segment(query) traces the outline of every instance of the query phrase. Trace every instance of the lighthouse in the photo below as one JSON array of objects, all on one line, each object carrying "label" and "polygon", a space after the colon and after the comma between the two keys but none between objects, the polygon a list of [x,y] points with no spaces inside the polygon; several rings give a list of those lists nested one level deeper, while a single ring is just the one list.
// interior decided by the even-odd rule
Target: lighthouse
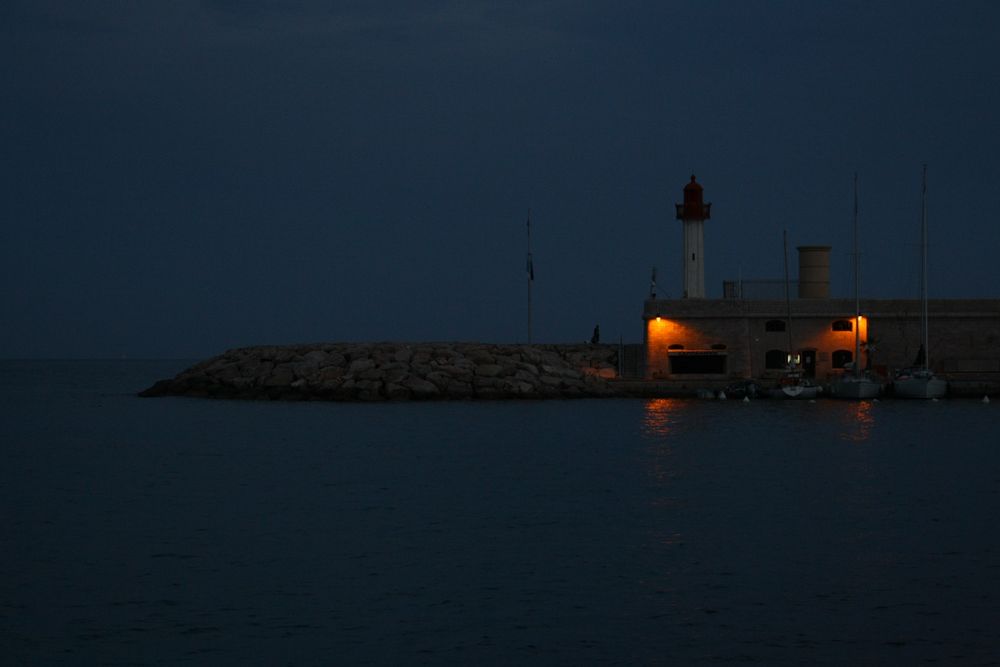
[{"label": "lighthouse", "polygon": [[683,189],[683,204],[676,204],[676,219],[681,220],[683,227],[683,297],[688,298],[705,298],[704,273],[704,239],[703,235],[704,221],[710,218],[711,203],[703,203],[703,187],[697,183],[693,174],[690,181]]}]

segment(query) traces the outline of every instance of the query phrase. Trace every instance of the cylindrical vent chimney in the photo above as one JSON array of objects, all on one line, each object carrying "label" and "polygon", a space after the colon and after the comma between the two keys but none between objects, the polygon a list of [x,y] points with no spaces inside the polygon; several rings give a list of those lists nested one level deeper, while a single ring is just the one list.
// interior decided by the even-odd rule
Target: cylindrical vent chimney
[{"label": "cylindrical vent chimney", "polygon": [[830,270],[830,246],[798,246],[799,258],[799,280],[798,297],[804,299],[824,299],[829,298]]}]

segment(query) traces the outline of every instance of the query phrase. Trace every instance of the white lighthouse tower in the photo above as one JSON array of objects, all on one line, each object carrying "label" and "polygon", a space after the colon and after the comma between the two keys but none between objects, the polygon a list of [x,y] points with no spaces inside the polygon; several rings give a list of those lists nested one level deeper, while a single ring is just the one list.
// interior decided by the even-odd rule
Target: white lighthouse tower
[{"label": "white lighthouse tower", "polygon": [[683,204],[676,204],[676,218],[683,223],[683,297],[688,298],[705,298],[704,271],[704,238],[703,233],[704,221],[710,218],[711,204],[703,203],[703,189],[693,174],[689,183],[683,189]]}]

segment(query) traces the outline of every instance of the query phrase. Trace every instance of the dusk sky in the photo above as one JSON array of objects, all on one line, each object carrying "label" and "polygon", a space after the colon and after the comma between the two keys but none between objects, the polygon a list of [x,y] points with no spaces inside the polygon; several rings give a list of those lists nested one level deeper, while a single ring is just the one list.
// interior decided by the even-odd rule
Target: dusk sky
[{"label": "dusk sky", "polygon": [[1000,248],[1000,57],[996,42],[1000,3],[983,2],[564,2],[225,0],[153,2],[5,1],[0,6],[4,66],[0,68],[0,310],[0,357],[205,357],[236,346],[322,341],[431,340],[525,341],[527,334],[526,216],[532,211],[534,335],[536,342],[582,342],[599,322],[605,341],[639,342],[651,268],[658,267],[660,295],[680,296],[681,224],[673,218],[685,184],[695,173],[713,207],[705,231],[707,295],[720,298],[723,279],[781,277],[783,229],[791,246],[832,244],[833,294],[850,295],[853,173],[859,172],[864,292],[869,297],[917,297],[921,165],[927,162],[931,297],[1000,297],[995,256]]}]

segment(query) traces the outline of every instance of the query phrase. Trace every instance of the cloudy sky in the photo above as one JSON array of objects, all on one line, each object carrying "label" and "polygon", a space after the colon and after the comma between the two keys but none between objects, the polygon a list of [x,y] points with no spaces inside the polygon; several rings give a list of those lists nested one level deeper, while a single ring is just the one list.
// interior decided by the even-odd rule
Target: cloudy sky
[{"label": "cloudy sky", "polygon": [[1000,8],[995,2],[753,2],[566,2],[222,0],[151,2],[6,1],[0,5],[0,142],[0,357],[202,357],[239,345],[337,340],[474,340],[521,343],[527,338],[526,216],[531,211],[535,277],[533,293],[535,341],[579,341],[599,322],[605,340],[641,341],[641,309],[652,266],[658,267],[660,293],[680,295],[681,229],[672,212],[691,173],[702,182],[714,217],[705,225],[708,296],[719,297],[723,279],[781,277],[783,229],[791,244],[832,244],[833,292],[849,295],[853,172],[860,173],[864,292],[870,296],[917,296],[921,164],[928,163],[932,296],[1000,297],[994,258],[1000,245],[1000,81],[995,34]]}]

